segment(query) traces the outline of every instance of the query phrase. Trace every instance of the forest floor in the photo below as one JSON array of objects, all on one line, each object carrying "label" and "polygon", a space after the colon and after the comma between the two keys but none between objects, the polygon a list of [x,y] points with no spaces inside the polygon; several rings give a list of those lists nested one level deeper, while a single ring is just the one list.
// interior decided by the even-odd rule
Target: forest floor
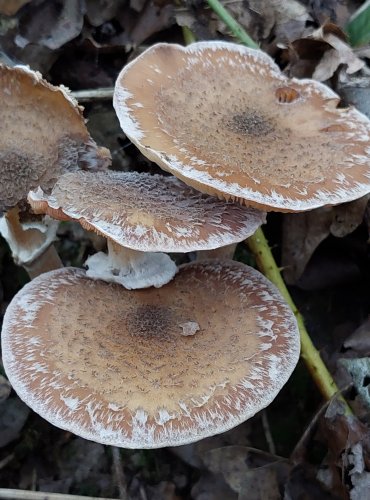
[{"label": "forest floor", "polygon": [[[369,241],[370,213],[366,199],[297,215],[270,214],[264,228],[278,264],[286,268],[284,276],[313,341],[352,408],[354,415],[345,415],[337,398],[325,403],[301,360],[289,381],[270,406],[233,430],[193,444],[170,449],[146,450],[116,449],[83,439],[53,426],[27,408],[10,387],[3,370],[0,379],[0,491],[5,488],[24,490],[23,498],[50,498],[45,494],[27,497],[27,492],[42,492],[137,500],[227,500],[370,499],[370,357],[369,285],[370,279]],[[147,47],[157,42],[184,43],[182,26],[188,26],[198,40],[237,40],[203,0],[186,0],[182,3],[169,0],[91,0],[25,1],[15,2],[0,0],[0,62],[11,65],[23,63],[38,71],[54,85],[62,84],[74,91],[112,88],[121,68]],[[293,0],[227,0],[224,4],[260,47],[274,58],[288,76],[317,79],[328,85],[341,96],[343,105],[355,104],[370,117],[369,40],[354,48],[344,33],[351,16],[363,2],[332,0],[299,1]],[[121,130],[110,100],[91,97],[82,102],[88,129],[98,144],[110,148],[114,169],[159,172],[159,168],[144,157],[129,141]],[[102,244],[74,223],[62,223],[56,245],[64,264],[82,267],[84,260]],[[15,265],[6,243],[0,240],[0,302],[2,315],[14,295],[28,280],[27,272]],[[235,259],[253,265],[255,260],[242,242],[235,253]],[[184,255],[178,258],[185,263],[193,257]]]}]

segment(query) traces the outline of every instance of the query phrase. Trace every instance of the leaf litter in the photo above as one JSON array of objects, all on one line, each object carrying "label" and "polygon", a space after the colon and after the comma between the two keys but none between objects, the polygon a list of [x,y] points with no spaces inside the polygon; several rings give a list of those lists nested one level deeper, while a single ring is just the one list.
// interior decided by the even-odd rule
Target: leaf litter
[{"label": "leaf litter", "polygon": [[[328,247],[330,262],[337,261],[336,280],[348,276],[349,262],[355,262],[359,270],[350,276],[359,294],[349,292],[344,285],[336,291],[353,311],[351,319],[356,325],[344,339],[341,352],[333,352],[329,331],[324,336],[320,317],[306,316],[316,332],[313,340],[325,350],[342,386],[350,384],[356,416],[346,416],[336,400],[320,411],[312,391],[300,392],[303,383],[298,374],[269,410],[269,433],[282,456],[269,453],[266,431],[259,416],[228,433],[177,449],[149,451],[120,450],[120,466],[125,476],[129,498],[165,500],[192,499],[201,500],[331,498],[365,499],[370,487],[369,391],[370,351],[369,321],[363,321],[369,312],[369,301],[361,295],[370,276],[367,258],[370,215],[366,198],[348,204],[298,215],[271,216],[267,229],[272,243],[281,254],[287,280],[292,284],[299,284],[309,267],[316,272],[315,292],[297,296],[298,305],[305,310],[312,309],[320,288],[330,289],[334,282],[324,280]],[[145,46],[158,41],[182,42],[181,26],[188,26],[199,39],[219,39],[234,40],[226,26],[213,14],[205,2],[196,0],[179,3],[163,1],[124,0],[34,1],[9,2],[0,0],[0,58],[8,64],[28,64],[34,69],[39,69],[55,84],[63,83],[74,89],[90,89],[112,86],[121,67]],[[351,15],[361,6],[359,1],[329,0],[301,1],[264,0],[226,1],[225,5],[263,49],[274,56],[289,76],[312,77],[328,83],[341,95],[345,104],[355,104],[369,116],[368,98],[370,49],[365,46],[351,49],[344,32]],[[0,480],[2,487],[32,489],[55,492],[115,497],[121,496],[114,470],[112,453],[107,447],[78,438],[51,426],[29,411],[10,389],[5,379],[0,378]],[[113,151],[114,169],[154,171],[158,170],[133,148],[116,125],[110,103],[93,101],[86,104],[86,113],[90,120],[91,132]],[[82,253],[91,252],[94,244],[87,235],[64,225],[60,230],[59,248],[66,263],[83,262]],[[301,442],[300,452],[294,455],[279,421],[275,417],[277,407],[287,415],[294,414],[298,407],[309,430]],[[14,268],[7,249],[2,252],[1,281],[2,311],[26,278]],[[332,299],[325,302],[325,314],[331,318],[333,332],[343,319],[340,303]],[[351,258],[339,264],[336,259],[339,245],[345,245]],[[306,427],[301,423],[299,427],[303,436]],[[284,230],[282,237],[277,228],[282,226]]]}]

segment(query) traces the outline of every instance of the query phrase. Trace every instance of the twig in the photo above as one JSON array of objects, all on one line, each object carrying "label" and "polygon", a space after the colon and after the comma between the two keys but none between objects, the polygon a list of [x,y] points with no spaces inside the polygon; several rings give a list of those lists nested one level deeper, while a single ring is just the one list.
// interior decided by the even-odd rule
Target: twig
[{"label": "twig", "polygon": [[271,432],[266,410],[262,410],[261,415],[262,425],[264,430],[265,436],[269,451],[272,455],[276,455],[276,449]]},{"label": "twig", "polygon": [[55,493],[39,492],[24,490],[14,489],[0,488],[0,499],[13,500],[116,500],[112,498],[93,497],[74,495]]},{"label": "twig", "polygon": [[110,447],[112,451],[114,475],[118,487],[119,495],[120,500],[128,500],[126,480],[124,475],[121,457],[120,454],[120,449],[115,446]]},{"label": "twig", "polygon": [[207,0],[208,4],[212,9],[226,25],[231,31],[236,38],[237,38],[245,45],[252,48],[258,49],[259,47],[243,28],[232,16],[224,7],[218,0]]},{"label": "twig", "polygon": [[[266,239],[261,228],[256,231],[257,232],[246,241],[248,245],[255,257],[259,268],[266,277],[275,284],[284,298],[291,308],[297,320],[301,341],[301,356],[305,363],[312,377],[324,398],[328,400],[338,393],[339,389],[323,361],[318,351],[314,346],[310,337],[305,327],[303,319],[292,299],[282,278],[280,271],[277,266]],[[345,403],[347,415],[352,412],[342,395],[338,398]]]},{"label": "twig", "polygon": [[7,456],[3,459],[0,462],[0,470],[7,466],[15,457],[15,456],[13,453]]},{"label": "twig", "polygon": [[95,100],[110,100],[113,98],[114,88],[109,87],[105,88],[101,88],[85,90],[73,91],[71,92],[72,96],[80,102],[89,102]]}]

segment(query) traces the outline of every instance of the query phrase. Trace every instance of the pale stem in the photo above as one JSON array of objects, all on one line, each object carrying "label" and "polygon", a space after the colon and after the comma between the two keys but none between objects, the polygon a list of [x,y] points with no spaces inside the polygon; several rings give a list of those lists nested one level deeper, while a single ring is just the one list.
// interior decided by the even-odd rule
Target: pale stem
[{"label": "pale stem", "polygon": [[210,259],[232,259],[234,255],[237,243],[232,244],[228,245],[218,248],[210,250],[202,250],[197,252],[197,260],[200,261]]},{"label": "pale stem", "polygon": [[107,240],[108,254],[99,252],[88,258],[85,264],[88,266],[87,275],[93,278],[120,284],[128,289],[133,289],[146,288],[151,286],[160,287],[169,282],[177,272],[177,268],[175,264],[167,254],[150,252],[143,252],[131,249],[121,246],[109,239]]},{"label": "pale stem", "polygon": [[24,223],[21,223],[19,219],[19,207],[14,207],[5,214],[0,220],[0,233],[8,243],[15,262],[19,265],[24,267],[29,274],[31,279],[45,272],[63,267],[62,263],[53,245],[53,241],[55,241],[58,222],[49,218],[44,222],[40,221]]}]

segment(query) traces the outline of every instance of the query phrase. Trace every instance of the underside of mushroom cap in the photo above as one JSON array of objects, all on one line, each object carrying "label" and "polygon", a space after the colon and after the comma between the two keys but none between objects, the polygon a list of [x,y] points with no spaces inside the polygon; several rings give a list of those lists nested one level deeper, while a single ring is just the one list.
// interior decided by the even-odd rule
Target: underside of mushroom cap
[{"label": "underside of mushroom cap", "polygon": [[326,86],[312,80],[288,79],[269,56],[260,51],[225,42],[198,42],[184,48],[178,45],[160,44],[151,47],[124,68],[117,79],[114,97],[114,106],[124,132],[145,156],[199,190],[268,210],[299,211],[345,202],[361,197],[370,190],[370,120],[353,108],[337,108],[339,97]]},{"label": "underside of mushroom cap", "polygon": [[12,253],[13,258],[18,265],[29,265],[44,253],[48,248],[57,238],[56,234],[58,226],[58,222],[48,216],[34,220],[22,221],[19,220],[19,210],[18,206],[10,210],[0,218],[0,233],[7,242]]},{"label": "underside of mushroom cap", "polygon": [[159,289],[128,291],[119,286],[89,279],[82,270],[65,268],[39,276],[20,291],[9,305],[4,318],[2,337],[3,361],[10,382],[21,398],[38,413],[55,425],[86,438],[107,444],[131,448],[152,448],[189,443],[231,428],[252,416],[271,402],[288,379],[299,357],[299,334],[294,316],[274,286],[255,270],[235,261],[209,262],[184,265],[172,282]]},{"label": "underside of mushroom cap", "polygon": [[87,230],[93,230],[121,245],[131,249],[148,252],[185,252],[217,248],[243,240],[255,232],[257,228],[265,222],[265,213],[255,209],[243,207],[236,203],[222,201],[199,192],[173,177],[133,172],[118,172],[109,171],[96,173],[80,172],[66,174],[59,179],[49,196],[39,190],[29,193],[28,200],[36,213],[45,213],[62,220],[77,219]]},{"label": "underside of mushroom cap", "polygon": [[22,66],[11,68],[0,64],[0,97],[1,101],[0,116],[0,213],[15,206],[19,201],[25,199],[29,190],[40,186],[49,191],[59,176],[66,172],[84,168],[92,170],[106,168],[110,162],[110,154],[106,148],[98,148],[88,132],[82,114],[82,110],[64,87],[56,87],[43,80],[40,74]]}]

